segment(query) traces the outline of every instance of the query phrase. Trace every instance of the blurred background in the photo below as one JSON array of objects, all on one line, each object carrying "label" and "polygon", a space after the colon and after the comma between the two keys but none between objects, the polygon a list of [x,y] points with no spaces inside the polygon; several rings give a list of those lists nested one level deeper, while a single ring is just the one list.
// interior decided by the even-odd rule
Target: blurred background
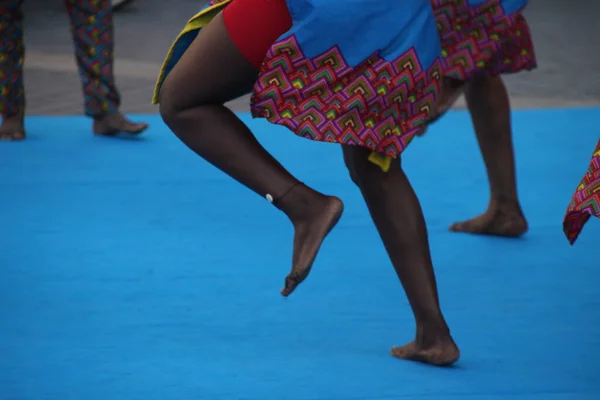
[{"label": "blurred background", "polygon": [[[558,107],[595,105],[600,103],[600,52],[598,48],[600,1],[590,0],[532,0],[526,14],[533,32],[540,68],[532,73],[522,73],[506,78],[514,108]],[[123,112],[128,113],[153,113],[157,110],[150,102],[155,79],[163,59],[171,43],[189,17],[199,10],[207,0],[136,0],[119,9],[115,14],[116,34],[116,71],[117,83],[123,97]],[[26,0],[24,9],[27,53],[25,67],[29,115],[80,114],[82,105],[80,85],[73,57],[72,44],[63,0]],[[248,102],[242,100],[231,103],[232,108],[244,110]]]}]

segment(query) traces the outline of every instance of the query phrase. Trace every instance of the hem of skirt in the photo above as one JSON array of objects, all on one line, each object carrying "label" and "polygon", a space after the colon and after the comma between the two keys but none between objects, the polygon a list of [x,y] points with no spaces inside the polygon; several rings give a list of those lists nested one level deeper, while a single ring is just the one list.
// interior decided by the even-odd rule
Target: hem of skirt
[{"label": "hem of skirt", "polygon": [[[305,139],[327,143],[335,143],[341,145],[356,146],[371,150],[370,161],[378,165],[385,171],[389,169],[392,159],[399,158],[401,154],[417,135],[426,126],[428,117],[431,111],[427,100],[434,90],[434,98],[430,100],[435,103],[435,98],[439,93],[434,81],[441,83],[442,69],[439,59],[426,69],[419,65],[420,74],[414,78],[418,80],[425,79],[419,85],[415,84],[415,88],[404,94],[406,106],[413,111],[404,110],[404,115],[394,119],[394,129],[383,136],[379,131],[374,135],[349,136],[341,132],[332,135],[322,134],[315,136],[311,135],[309,120],[306,124],[298,118],[308,111],[297,108],[289,102],[282,102],[279,95],[273,95],[265,96],[264,94],[273,83],[268,81],[263,88],[260,84],[266,77],[265,70],[269,70],[269,62],[263,65],[258,81],[259,91],[256,84],[250,100],[250,110],[253,118],[263,118],[273,124],[286,127],[296,135]],[[374,53],[353,69],[365,68],[373,64],[380,59],[378,53]],[[290,46],[297,47],[293,38],[288,38]],[[381,59],[383,61],[393,63],[399,60],[390,61]],[[308,80],[305,86],[309,86],[312,81]],[[423,99],[423,104],[417,104]],[[333,52],[335,47],[328,51]],[[328,53],[324,52],[322,58]],[[345,63],[344,59],[339,63]],[[297,51],[301,54],[301,49]]]},{"label": "hem of skirt", "polygon": [[383,172],[388,172],[391,166],[392,160],[399,158],[404,151],[416,136],[417,132],[421,131],[421,127],[407,128],[404,122],[400,123],[403,127],[403,135],[412,136],[407,142],[405,147],[401,149],[396,149],[395,151],[378,149],[378,146],[369,145],[367,142],[345,143],[341,143],[338,141],[333,141],[314,139],[299,132],[300,127],[294,127],[293,124],[287,123],[288,119],[282,118],[270,118],[265,116],[264,107],[256,106],[251,97],[250,106],[252,119],[264,119],[273,124],[284,127],[300,138],[317,142],[335,144],[343,146],[355,146],[364,148],[372,151],[367,158],[370,162],[380,167]]},{"label": "hem of skirt", "polygon": [[402,136],[412,136],[407,142],[405,147],[400,150],[396,146],[392,147],[396,150],[387,150],[380,148],[385,146],[374,146],[363,141],[359,142],[346,143],[342,143],[338,141],[314,139],[299,132],[301,127],[294,127],[295,124],[289,123],[287,118],[272,118],[265,115],[265,112],[263,107],[255,105],[255,104],[251,97],[250,106],[252,119],[264,119],[273,124],[285,127],[297,136],[309,140],[319,142],[363,147],[382,155],[397,159],[421,129],[421,125],[412,128],[408,128],[406,123],[402,121],[398,124],[402,126]]},{"label": "hem of skirt", "polygon": [[[567,239],[571,245],[574,245],[584,227],[592,216],[590,213],[584,211],[578,210],[568,210],[563,221],[563,231]],[[573,217],[577,219],[576,223],[572,222]]]},{"label": "hem of skirt", "polygon": [[538,68],[537,61],[533,61],[526,66],[517,68],[508,68],[504,70],[496,69],[493,67],[478,69],[464,73],[456,72],[444,73],[445,78],[455,79],[461,81],[468,81],[472,79],[484,76],[491,77],[495,77],[505,75],[510,75],[519,73],[524,72],[529,72],[534,70]]}]

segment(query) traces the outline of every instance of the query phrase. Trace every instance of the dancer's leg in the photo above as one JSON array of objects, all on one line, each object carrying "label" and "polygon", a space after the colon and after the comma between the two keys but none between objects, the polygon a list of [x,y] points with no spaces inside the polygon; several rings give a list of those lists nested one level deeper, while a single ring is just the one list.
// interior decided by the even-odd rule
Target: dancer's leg
[{"label": "dancer's leg", "polygon": [[262,147],[250,131],[224,103],[248,92],[257,78],[258,72],[242,54],[231,39],[224,24],[223,15],[219,14],[198,36],[168,76],[162,87],[160,104],[161,114],[165,122],[186,145],[207,161],[261,196],[268,198],[289,217],[295,228],[294,251],[291,273],[286,279],[283,295],[288,296],[308,274],[323,240],[339,219],[343,210],[343,204],[338,198],[324,195],[300,183]]},{"label": "dancer's leg", "polygon": [[369,150],[363,148],[343,146],[344,159],[353,180],[360,189],[392,263],[408,297],[416,320],[416,339],[405,346],[392,348],[392,355],[404,359],[423,362],[435,365],[450,365],[459,358],[459,351],[451,336],[450,331],[440,309],[436,282],[429,247],[426,225],[418,199],[399,162],[394,162],[388,172],[384,172],[377,166],[368,161]]},{"label": "dancer's leg", "polygon": [[451,231],[514,237],[519,237],[527,231],[528,227],[519,202],[517,192],[514,154],[512,138],[509,98],[502,78],[498,76],[494,77],[483,76],[474,79],[469,82],[465,95],[479,144],[487,171],[490,188],[490,203],[486,212],[482,215],[467,221],[455,223],[450,227]]}]

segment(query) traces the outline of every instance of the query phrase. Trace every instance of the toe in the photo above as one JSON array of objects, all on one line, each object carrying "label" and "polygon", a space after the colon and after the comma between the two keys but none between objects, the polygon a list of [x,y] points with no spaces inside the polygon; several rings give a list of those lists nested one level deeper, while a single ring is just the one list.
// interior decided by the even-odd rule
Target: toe
[{"label": "toe", "polygon": [[0,141],[17,141],[25,139],[25,133],[21,131],[15,131],[10,133],[6,132],[0,132]]},{"label": "toe", "polygon": [[294,276],[290,275],[285,279],[285,282],[284,287],[281,291],[281,294],[285,297],[289,296],[295,289],[297,286],[299,282],[298,281]]},{"label": "toe", "polygon": [[464,223],[460,222],[456,222],[451,225],[450,224],[449,230],[452,232],[459,232],[463,230],[463,227]]},{"label": "toe", "polygon": [[135,123],[129,122],[126,126],[126,132],[136,134],[142,133],[144,131],[148,128],[148,124],[144,123]]}]

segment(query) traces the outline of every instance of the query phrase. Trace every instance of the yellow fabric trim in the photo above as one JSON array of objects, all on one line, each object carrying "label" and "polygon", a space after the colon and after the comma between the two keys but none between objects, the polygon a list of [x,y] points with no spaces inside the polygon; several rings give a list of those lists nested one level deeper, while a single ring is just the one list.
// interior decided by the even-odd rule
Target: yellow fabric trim
[{"label": "yellow fabric trim", "polygon": [[392,160],[392,158],[383,154],[372,151],[369,156],[368,160],[373,163],[377,165],[381,168],[383,172],[388,172],[391,166]]},{"label": "yellow fabric trim", "polygon": [[232,0],[224,0],[224,1],[202,10],[191,18],[186,24],[184,28],[174,41],[169,50],[162,65],[155,87],[152,100],[152,104],[159,104],[159,95],[160,87],[164,79],[166,65],[173,55],[175,44],[180,40],[182,36],[192,31],[201,29],[207,26],[218,13],[221,12],[224,7],[229,4]]}]

